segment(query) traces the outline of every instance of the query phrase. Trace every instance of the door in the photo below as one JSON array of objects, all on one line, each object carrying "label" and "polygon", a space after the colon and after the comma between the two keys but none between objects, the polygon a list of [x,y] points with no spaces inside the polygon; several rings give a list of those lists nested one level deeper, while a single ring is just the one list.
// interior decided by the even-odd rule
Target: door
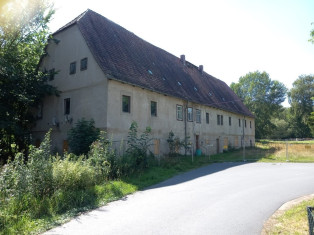
[{"label": "door", "polygon": [[216,139],[216,142],[217,154],[220,153],[220,143],[219,139],[220,138]]}]

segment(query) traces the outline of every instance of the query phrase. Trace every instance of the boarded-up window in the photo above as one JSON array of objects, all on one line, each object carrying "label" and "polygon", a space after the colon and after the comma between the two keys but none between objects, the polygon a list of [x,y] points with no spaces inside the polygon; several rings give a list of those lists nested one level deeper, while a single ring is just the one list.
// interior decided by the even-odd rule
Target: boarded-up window
[{"label": "boarded-up window", "polygon": [[235,144],[234,142],[235,146],[235,147],[239,147],[239,144],[238,137],[235,137]]},{"label": "boarded-up window", "polygon": [[68,152],[68,142],[69,141],[65,140],[63,142],[63,152]]},{"label": "boarded-up window", "polygon": [[228,137],[225,137],[224,140],[224,149],[228,149]]},{"label": "boarded-up window", "polygon": [[160,153],[160,140],[159,139],[155,139],[154,142],[154,155],[159,155]]}]

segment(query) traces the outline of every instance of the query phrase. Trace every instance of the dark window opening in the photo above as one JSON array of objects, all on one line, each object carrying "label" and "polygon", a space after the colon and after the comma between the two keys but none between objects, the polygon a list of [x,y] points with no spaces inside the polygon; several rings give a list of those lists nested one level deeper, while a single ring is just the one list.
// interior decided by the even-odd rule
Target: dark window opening
[{"label": "dark window opening", "polygon": [[156,118],[157,114],[157,102],[151,101],[151,116],[155,116]]},{"label": "dark window opening", "polygon": [[231,117],[229,117],[229,126],[231,126]]},{"label": "dark window opening", "polygon": [[130,96],[127,96],[123,95],[122,98],[122,111],[126,113],[130,113],[130,104],[131,106],[130,100]]},{"label": "dark window opening", "polygon": [[239,127],[241,127],[241,120],[239,118]]},{"label": "dark window opening", "polygon": [[217,125],[220,125],[221,123],[220,124],[221,120],[220,115],[217,115]]},{"label": "dark window opening", "polygon": [[50,69],[49,72],[49,81],[55,80],[54,79],[55,73],[55,69],[53,68],[54,69]]},{"label": "dark window opening", "polygon": [[72,62],[71,64],[70,62],[70,74],[75,74],[76,72],[76,62]]},{"label": "dark window opening", "polygon": [[201,123],[201,110],[197,109],[196,110],[196,121],[197,123]]},{"label": "dark window opening", "polygon": [[223,115],[221,115],[221,125],[223,125]]},{"label": "dark window opening", "polygon": [[88,59],[87,58],[83,58],[82,60],[81,58],[80,68],[81,72],[83,70],[85,70],[87,69],[87,65]]},{"label": "dark window opening", "polygon": [[206,123],[209,124],[209,113],[206,113]]},{"label": "dark window opening", "polygon": [[65,100],[64,98],[64,115],[69,115],[70,113],[70,98],[66,98]]}]

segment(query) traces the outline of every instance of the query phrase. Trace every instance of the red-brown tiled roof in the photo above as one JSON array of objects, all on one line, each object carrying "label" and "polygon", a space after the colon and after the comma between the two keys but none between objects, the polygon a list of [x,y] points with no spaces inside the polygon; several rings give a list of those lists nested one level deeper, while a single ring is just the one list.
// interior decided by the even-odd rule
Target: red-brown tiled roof
[{"label": "red-brown tiled roof", "polygon": [[154,91],[208,106],[244,115],[254,117],[251,113],[227,84],[205,72],[201,73],[196,66],[188,62],[184,65],[179,58],[147,42],[115,23],[93,11],[88,10],[57,31],[54,35],[72,25],[77,24],[83,36],[95,59],[105,74],[114,79]]}]

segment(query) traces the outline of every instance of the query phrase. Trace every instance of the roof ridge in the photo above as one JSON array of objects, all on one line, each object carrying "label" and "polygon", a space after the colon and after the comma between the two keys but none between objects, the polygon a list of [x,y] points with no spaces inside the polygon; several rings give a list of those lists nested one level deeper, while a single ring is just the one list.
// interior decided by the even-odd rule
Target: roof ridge
[{"label": "roof ridge", "polygon": [[86,10],[82,13],[66,24],[53,33],[52,35],[54,35],[62,31],[75,24],[82,18],[84,17],[87,12],[92,11],[93,10],[88,9]]}]

